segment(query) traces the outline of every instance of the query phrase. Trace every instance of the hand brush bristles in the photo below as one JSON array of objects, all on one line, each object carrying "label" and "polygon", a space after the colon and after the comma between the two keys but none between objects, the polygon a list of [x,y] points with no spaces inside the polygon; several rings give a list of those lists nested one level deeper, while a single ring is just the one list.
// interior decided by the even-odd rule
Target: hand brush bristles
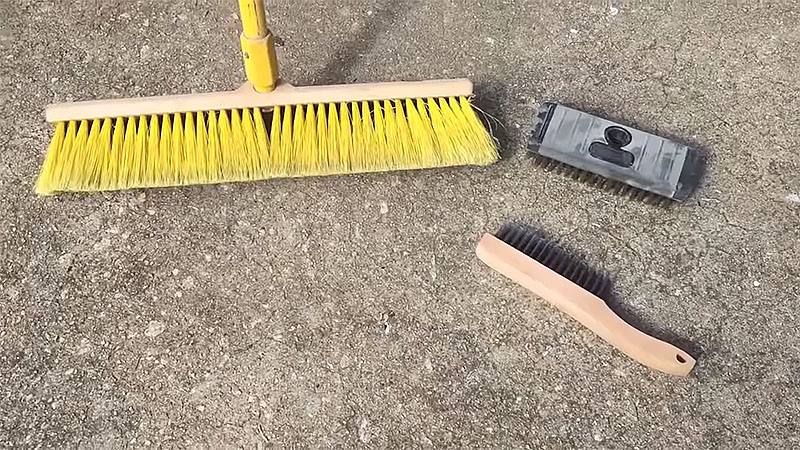
[{"label": "hand brush bristles", "polygon": [[451,97],[287,106],[278,106],[267,112],[257,109],[244,109],[74,121],[58,123],[36,186],[36,192],[43,195],[64,191],[94,191],[262,180],[270,178],[369,172],[463,165],[487,165],[499,159],[495,143],[481,123],[467,97]]}]

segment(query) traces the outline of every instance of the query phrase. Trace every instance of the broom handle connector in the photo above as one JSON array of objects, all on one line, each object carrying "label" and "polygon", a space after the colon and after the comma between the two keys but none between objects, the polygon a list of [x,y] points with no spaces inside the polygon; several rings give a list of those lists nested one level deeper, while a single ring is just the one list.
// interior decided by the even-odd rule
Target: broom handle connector
[{"label": "broom handle connector", "polygon": [[243,31],[240,38],[246,75],[248,80],[258,92],[269,92],[275,89],[278,79],[278,67],[273,36],[269,31],[266,24],[266,15],[263,0],[239,0],[240,10],[243,27]]}]

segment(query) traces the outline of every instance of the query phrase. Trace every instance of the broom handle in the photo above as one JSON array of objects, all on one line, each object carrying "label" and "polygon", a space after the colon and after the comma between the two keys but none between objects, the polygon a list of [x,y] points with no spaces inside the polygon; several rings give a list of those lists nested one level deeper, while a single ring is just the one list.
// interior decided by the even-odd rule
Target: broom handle
[{"label": "broom handle", "polygon": [[243,31],[240,38],[245,69],[248,81],[252,84],[257,92],[268,92],[274,90],[278,81],[278,66],[273,37],[266,26],[266,15],[263,0],[239,0]]},{"label": "broom handle", "polygon": [[266,23],[266,17],[263,0],[240,0],[240,9],[243,28],[243,33],[250,38],[265,38],[269,32]]}]

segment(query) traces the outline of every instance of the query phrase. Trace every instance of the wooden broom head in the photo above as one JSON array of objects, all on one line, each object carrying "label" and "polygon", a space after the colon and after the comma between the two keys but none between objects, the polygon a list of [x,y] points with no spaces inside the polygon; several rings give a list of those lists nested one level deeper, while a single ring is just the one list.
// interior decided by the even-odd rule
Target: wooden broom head
[{"label": "wooden broom head", "polygon": [[384,83],[341,86],[293,87],[285,84],[268,93],[258,93],[248,86],[231,92],[138,99],[115,100],[56,105],[48,108],[48,120],[56,121],[56,130],[36,187],[37,193],[45,195],[63,191],[91,191],[261,180],[269,178],[384,171],[463,165],[486,165],[498,160],[496,144],[477,116],[470,102],[473,84],[466,79],[407,83]]}]

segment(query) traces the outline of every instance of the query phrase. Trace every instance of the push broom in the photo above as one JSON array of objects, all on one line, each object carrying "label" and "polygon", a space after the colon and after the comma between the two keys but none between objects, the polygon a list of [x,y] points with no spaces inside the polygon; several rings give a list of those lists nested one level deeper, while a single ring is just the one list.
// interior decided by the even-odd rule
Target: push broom
[{"label": "push broom", "polygon": [[494,141],[479,120],[470,102],[473,95],[472,83],[466,79],[325,86],[296,87],[279,80],[273,38],[267,28],[263,0],[239,0],[243,25],[241,40],[247,82],[238,91],[69,103],[48,106],[45,119],[56,126],[35,190],[41,196],[67,191],[97,191],[260,180],[281,177],[294,177],[466,165],[487,165],[499,159]]}]

